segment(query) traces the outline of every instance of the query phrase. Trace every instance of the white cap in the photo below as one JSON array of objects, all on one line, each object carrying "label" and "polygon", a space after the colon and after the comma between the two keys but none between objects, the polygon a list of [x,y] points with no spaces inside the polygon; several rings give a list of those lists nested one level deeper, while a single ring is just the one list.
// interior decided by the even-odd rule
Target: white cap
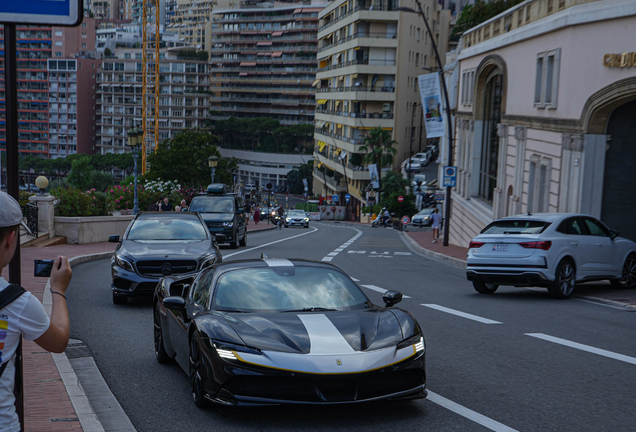
[{"label": "white cap", "polygon": [[23,218],[21,209],[17,201],[11,196],[4,192],[0,192],[0,228],[9,227],[15,226],[21,224]]}]

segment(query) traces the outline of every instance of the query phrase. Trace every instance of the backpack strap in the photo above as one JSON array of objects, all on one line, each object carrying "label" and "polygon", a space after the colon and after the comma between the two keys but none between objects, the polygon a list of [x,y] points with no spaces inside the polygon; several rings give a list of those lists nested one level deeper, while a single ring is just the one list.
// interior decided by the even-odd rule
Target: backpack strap
[{"label": "backpack strap", "polygon": [[0,292],[0,310],[7,306],[18,298],[27,291],[20,286],[16,284],[9,284],[5,289]]}]

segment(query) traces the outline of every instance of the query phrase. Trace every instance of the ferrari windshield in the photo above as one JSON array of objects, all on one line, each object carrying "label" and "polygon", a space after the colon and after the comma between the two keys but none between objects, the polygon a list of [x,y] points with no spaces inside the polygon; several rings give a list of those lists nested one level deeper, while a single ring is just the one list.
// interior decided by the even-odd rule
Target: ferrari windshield
[{"label": "ferrari windshield", "polygon": [[214,291],[211,309],[240,312],[259,312],[268,311],[272,312],[356,309],[366,307],[368,300],[362,291],[342,273],[334,269],[296,266],[266,267],[233,270],[219,277]]},{"label": "ferrari windshield", "polygon": [[177,240],[204,240],[208,238],[206,227],[196,218],[175,218],[163,216],[156,216],[152,217],[146,217],[135,220],[127,236],[127,240],[135,240],[139,241],[156,240],[164,241]]},{"label": "ferrari windshield", "polygon": [[221,213],[223,214],[234,213],[234,197],[206,197],[204,198],[194,198],[189,209],[190,212],[213,213]]}]

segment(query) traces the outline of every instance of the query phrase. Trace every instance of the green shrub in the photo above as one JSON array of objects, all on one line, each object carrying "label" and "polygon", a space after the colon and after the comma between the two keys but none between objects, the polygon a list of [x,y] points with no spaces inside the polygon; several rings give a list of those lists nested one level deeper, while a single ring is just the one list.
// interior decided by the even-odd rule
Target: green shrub
[{"label": "green shrub", "polygon": [[94,170],[90,171],[88,183],[88,187],[100,191],[104,191],[115,183],[115,178],[111,173]]},{"label": "green shrub", "polygon": [[57,198],[56,207],[56,214],[59,216],[75,217],[96,216],[107,216],[111,214],[113,207],[112,197],[104,192],[99,192],[93,189],[85,192],[73,187],[67,188],[58,188],[51,191],[51,194]]},{"label": "green shrub", "polygon": [[19,204],[21,208],[23,215],[25,214],[25,209],[27,203],[28,205],[29,201],[29,197],[35,195],[35,194],[30,192],[24,191],[19,191]]}]

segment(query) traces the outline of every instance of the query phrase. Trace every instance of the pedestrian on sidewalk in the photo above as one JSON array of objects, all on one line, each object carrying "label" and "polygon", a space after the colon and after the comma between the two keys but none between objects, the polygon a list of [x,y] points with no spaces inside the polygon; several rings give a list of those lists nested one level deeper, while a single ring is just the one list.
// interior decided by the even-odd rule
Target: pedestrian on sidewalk
[{"label": "pedestrian on sidewalk", "polygon": [[15,382],[15,354],[22,337],[37,344],[45,350],[57,353],[63,353],[68,344],[70,327],[65,294],[72,277],[72,272],[67,258],[62,256],[55,260],[51,271],[50,280],[53,304],[50,320],[38,299],[18,285],[8,283],[2,276],[2,270],[8,266],[14,255],[19,238],[19,228],[22,221],[22,214],[19,204],[8,194],[0,192],[0,297],[5,305],[0,310],[0,431],[20,432],[21,427],[15,408],[14,386]]},{"label": "pedestrian on sidewalk", "polygon": [[166,197],[163,199],[163,203],[160,203],[160,211],[162,212],[173,211],[173,207],[172,204],[169,203],[169,199],[170,198]]},{"label": "pedestrian on sidewalk", "polygon": [[253,219],[256,225],[257,224],[258,224],[260,220],[260,209],[258,205],[255,205],[254,210],[254,214]]},{"label": "pedestrian on sidewalk", "polygon": [[436,208],[431,215],[432,223],[431,225],[433,230],[433,243],[436,243],[438,238],[439,238],[439,227],[441,219],[441,217],[439,213],[439,209]]}]

